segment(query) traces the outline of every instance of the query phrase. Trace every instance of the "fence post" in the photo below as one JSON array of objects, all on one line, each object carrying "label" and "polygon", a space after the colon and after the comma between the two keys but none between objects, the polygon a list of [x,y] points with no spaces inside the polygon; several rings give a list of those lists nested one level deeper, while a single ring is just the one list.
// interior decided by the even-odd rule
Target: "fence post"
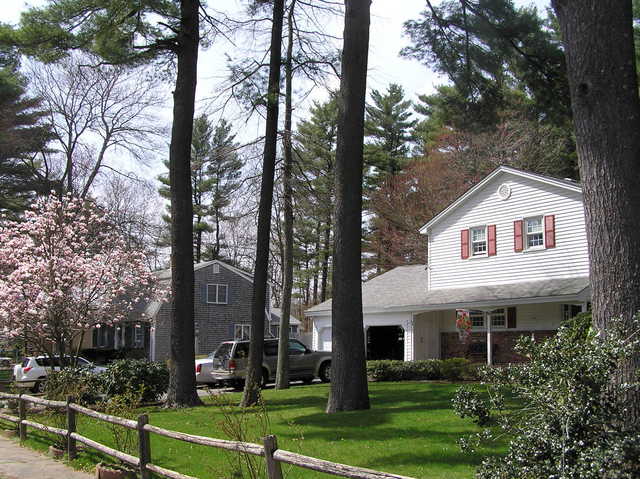
[{"label": "fence post", "polygon": [[26,440],[27,436],[27,426],[23,422],[26,418],[26,402],[23,398],[20,392],[19,399],[19,417],[20,421],[19,426],[19,434],[21,442]]},{"label": "fence post", "polygon": [[148,431],[143,428],[149,422],[148,415],[144,414],[139,416],[138,415],[137,428],[138,432],[139,448],[140,469],[141,479],[151,479],[150,471],[147,470],[146,465],[151,462],[150,436]]},{"label": "fence post", "polygon": [[76,440],[72,437],[72,433],[76,433],[76,411],[69,406],[73,403],[73,397],[68,395],[67,400],[66,408],[67,436],[67,451],[69,460],[77,458]]},{"label": "fence post", "polygon": [[273,454],[277,449],[277,439],[275,435],[268,435],[263,439],[267,472],[269,479],[283,479],[283,477],[280,463],[274,459]]}]

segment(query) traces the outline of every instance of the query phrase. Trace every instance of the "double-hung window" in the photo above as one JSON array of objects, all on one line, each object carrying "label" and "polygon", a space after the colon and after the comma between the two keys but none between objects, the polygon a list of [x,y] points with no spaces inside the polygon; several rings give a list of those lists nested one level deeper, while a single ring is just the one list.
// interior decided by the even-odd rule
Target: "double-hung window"
[{"label": "double-hung window", "polygon": [[525,226],[526,241],[525,244],[527,249],[542,247],[544,247],[544,239],[543,216],[538,216],[536,217],[527,218],[524,220]]},{"label": "double-hung window", "polygon": [[472,311],[469,311],[469,317],[471,321],[472,327],[472,329],[479,329],[484,327],[485,326],[484,313],[481,311],[470,310]]},{"label": "double-hung window", "polygon": [[134,333],[134,347],[136,348],[140,348],[144,346],[144,327],[140,324],[136,324],[133,329]]},{"label": "double-hung window", "polygon": [[487,254],[487,235],[486,226],[476,227],[470,228],[471,244],[471,256],[482,256]]},{"label": "double-hung window", "polygon": [[491,324],[492,328],[506,328],[506,316],[504,307],[490,312]]},{"label": "double-hung window", "polygon": [[207,284],[207,303],[214,304],[228,304],[228,286],[225,284]]},{"label": "double-hung window", "polygon": [[251,324],[234,324],[234,340],[249,340],[251,335]]}]

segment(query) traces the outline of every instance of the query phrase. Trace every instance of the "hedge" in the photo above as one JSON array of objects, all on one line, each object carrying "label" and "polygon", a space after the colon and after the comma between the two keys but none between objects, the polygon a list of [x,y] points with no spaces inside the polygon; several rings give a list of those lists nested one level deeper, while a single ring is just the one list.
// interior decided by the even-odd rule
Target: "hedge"
[{"label": "hedge", "polygon": [[449,380],[476,379],[475,368],[469,360],[462,358],[452,358],[443,360],[435,359],[410,361],[392,360],[377,360],[367,361],[367,374],[370,381],[391,381],[414,380]]}]

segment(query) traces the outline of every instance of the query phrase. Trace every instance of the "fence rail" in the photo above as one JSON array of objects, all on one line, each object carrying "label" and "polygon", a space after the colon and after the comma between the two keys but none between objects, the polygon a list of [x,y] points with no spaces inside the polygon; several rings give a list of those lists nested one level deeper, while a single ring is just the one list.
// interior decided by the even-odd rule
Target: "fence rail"
[{"label": "fence rail", "polygon": [[[262,445],[258,444],[225,440],[189,434],[165,429],[149,424],[147,415],[140,415],[136,421],[98,412],[75,403],[70,398],[66,401],[54,401],[22,394],[18,395],[0,392],[0,398],[18,400],[18,417],[0,413],[0,419],[17,425],[21,441],[27,439],[27,426],[67,438],[67,452],[70,459],[77,457],[77,441],[139,469],[142,479],[150,479],[150,472],[172,479],[198,479],[187,475],[161,467],[151,462],[150,433],[180,441],[264,457],[268,479],[283,479],[281,463],[343,477],[354,479],[414,479],[409,477],[336,463],[278,449],[276,436],[271,435],[265,437]],[[138,431],[139,457],[133,456],[99,443],[79,434],[76,430],[76,413]],[[66,430],[26,420],[27,403],[37,404],[66,411]]]}]

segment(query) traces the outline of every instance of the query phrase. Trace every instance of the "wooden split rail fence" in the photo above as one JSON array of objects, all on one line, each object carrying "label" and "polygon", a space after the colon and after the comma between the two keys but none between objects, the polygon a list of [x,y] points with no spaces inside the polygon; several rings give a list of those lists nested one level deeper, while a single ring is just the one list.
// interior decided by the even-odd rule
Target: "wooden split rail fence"
[{"label": "wooden split rail fence", "polygon": [[[150,472],[172,479],[197,479],[156,465],[151,462],[150,433],[185,442],[264,457],[269,479],[283,479],[281,463],[284,463],[337,476],[355,479],[413,479],[408,477],[331,462],[283,450],[278,449],[276,436],[271,435],[264,437],[263,445],[218,439],[172,431],[151,425],[146,414],[140,415],[136,421],[98,412],[75,403],[70,398],[66,401],[54,401],[22,394],[18,395],[0,392],[0,398],[18,401],[18,417],[0,413],[0,420],[16,423],[21,441],[27,439],[27,426],[66,438],[67,450],[70,459],[77,457],[77,441],[115,458],[139,470],[142,479],[151,479]],[[76,429],[76,413],[138,431],[139,457],[133,456],[99,443],[79,434]],[[27,420],[27,402],[66,411],[66,430]]]}]

